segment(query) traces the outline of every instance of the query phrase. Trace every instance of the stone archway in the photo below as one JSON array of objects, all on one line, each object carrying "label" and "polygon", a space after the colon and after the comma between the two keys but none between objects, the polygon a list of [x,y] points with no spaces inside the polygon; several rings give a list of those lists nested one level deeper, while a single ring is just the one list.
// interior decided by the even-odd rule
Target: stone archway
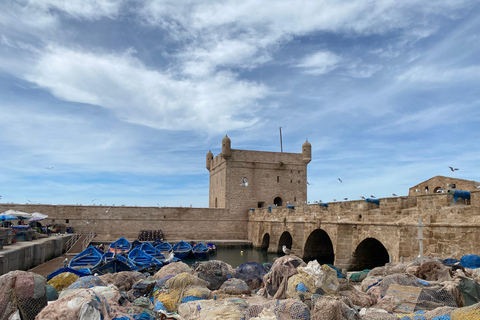
[{"label": "stone archway", "polygon": [[291,250],[293,241],[291,234],[287,231],[286,231],[284,232],[283,232],[278,243],[277,251],[278,253],[282,253],[282,246],[284,245]]},{"label": "stone archway", "polygon": [[305,244],[304,251],[303,260],[307,262],[315,259],[321,264],[334,264],[335,257],[333,245],[331,240],[328,234],[324,230],[320,229],[315,229],[309,236]]},{"label": "stone archway", "polygon": [[381,242],[374,238],[366,238],[359,244],[355,250],[352,255],[352,261],[349,268],[351,270],[357,270],[372,269],[376,267],[383,266],[389,262],[389,255],[387,250]]},{"label": "stone archway", "polygon": [[283,202],[281,197],[276,197],[273,202],[275,206],[282,206],[282,204]]},{"label": "stone archway", "polygon": [[270,239],[270,235],[267,233],[265,233],[263,237],[262,243],[261,245],[261,249],[264,250],[268,250]]}]

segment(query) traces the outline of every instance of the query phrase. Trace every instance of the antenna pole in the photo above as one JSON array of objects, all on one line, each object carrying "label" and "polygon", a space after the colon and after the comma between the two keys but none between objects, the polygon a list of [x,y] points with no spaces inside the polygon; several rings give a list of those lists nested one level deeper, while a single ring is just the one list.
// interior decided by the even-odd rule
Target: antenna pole
[{"label": "antenna pole", "polygon": [[281,153],[283,153],[282,137],[282,135],[281,128],[283,127],[279,127],[280,135],[280,139]]}]

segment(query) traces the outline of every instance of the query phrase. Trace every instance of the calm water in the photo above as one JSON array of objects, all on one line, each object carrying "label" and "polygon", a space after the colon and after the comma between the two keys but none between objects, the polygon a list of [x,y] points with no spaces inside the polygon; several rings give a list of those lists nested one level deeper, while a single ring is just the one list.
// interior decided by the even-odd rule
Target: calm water
[{"label": "calm water", "polygon": [[[275,258],[285,255],[283,253],[279,254],[275,253],[269,253],[265,250],[256,249],[248,247],[246,248],[217,248],[216,253],[210,253],[206,259],[202,259],[199,261],[212,260],[220,260],[225,262],[229,264],[234,268],[235,268],[246,262],[257,262],[262,264],[266,262],[273,262]],[[194,258],[181,259],[182,261],[190,265],[194,264],[198,260]]]}]

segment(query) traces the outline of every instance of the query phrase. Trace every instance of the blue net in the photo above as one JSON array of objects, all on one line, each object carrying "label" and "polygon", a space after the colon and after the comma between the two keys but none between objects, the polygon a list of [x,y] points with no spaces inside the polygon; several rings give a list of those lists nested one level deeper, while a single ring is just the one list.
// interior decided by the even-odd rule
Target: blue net
[{"label": "blue net", "polygon": [[480,257],[477,255],[465,255],[461,257],[460,261],[460,265],[467,268],[474,269],[479,268],[480,266]]},{"label": "blue net", "polygon": [[303,283],[299,283],[296,288],[296,291],[301,292],[308,292],[308,289]]},{"label": "blue net", "polygon": [[236,268],[236,278],[244,280],[251,289],[259,288],[263,280],[264,275],[268,272],[267,268],[263,265],[256,262],[249,262],[243,264]]},{"label": "blue net", "polygon": [[205,300],[205,298],[201,297],[191,296],[188,296],[184,297],[181,301],[181,303],[185,303],[187,302],[201,300]]},{"label": "blue net", "polygon": [[87,276],[78,279],[66,289],[72,289],[91,288],[97,286],[106,286],[106,285],[99,277],[95,276]]}]

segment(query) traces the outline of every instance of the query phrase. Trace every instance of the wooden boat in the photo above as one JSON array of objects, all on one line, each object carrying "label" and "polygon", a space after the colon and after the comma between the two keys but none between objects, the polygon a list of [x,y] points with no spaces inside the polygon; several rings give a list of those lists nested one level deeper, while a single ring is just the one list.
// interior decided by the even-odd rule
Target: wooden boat
[{"label": "wooden boat", "polygon": [[124,257],[123,258],[122,256],[123,260],[119,257],[116,256],[109,261],[108,262],[97,265],[93,270],[92,268],[92,273],[104,274],[111,273],[115,273],[125,271],[133,271],[132,266],[131,268]]},{"label": "wooden boat", "polygon": [[135,263],[140,269],[145,268],[147,269],[152,268],[160,269],[163,266],[162,262],[161,262],[150,255],[141,250],[137,247],[130,251],[128,255],[128,259],[129,259]]},{"label": "wooden boat", "polygon": [[131,269],[131,270],[135,271],[139,270],[139,267],[135,265],[135,263],[122,254],[115,254],[114,252],[108,251],[102,256],[102,260],[103,264],[107,264],[115,259],[127,264]]},{"label": "wooden boat", "polygon": [[208,253],[209,253],[209,248],[203,243],[199,243],[192,247],[192,252],[195,258],[206,258]]},{"label": "wooden boat", "polygon": [[161,244],[155,246],[155,249],[160,252],[166,252],[171,250],[172,249],[172,245],[170,243],[166,242],[162,242]]},{"label": "wooden boat", "polygon": [[192,252],[192,248],[191,245],[184,241],[181,241],[173,246],[173,251],[176,257],[180,259],[182,259],[186,257]]},{"label": "wooden boat", "polygon": [[78,276],[78,277],[82,277],[91,275],[91,272],[86,272],[68,267],[69,266],[65,266],[61,268],[60,268],[55,271],[51,273],[46,276],[46,280],[48,281],[54,277],[62,273],[69,272],[74,274]]},{"label": "wooden boat", "polygon": [[160,259],[165,259],[164,255],[159,251],[149,242],[144,242],[139,248],[146,253],[150,255],[159,260]]},{"label": "wooden boat", "polygon": [[109,249],[109,251],[117,253],[122,252],[128,252],[131,248],[131,244],[128,240],[123,237],[122,237],[110,244]]},{"label": "wooden boat", "polygon": [[100,263],[102,259],[102,253],[97,247],[90,246],[74,257],[69,261],[68,267],[77,269],[82,268],[88,268],[92,269]]}]

